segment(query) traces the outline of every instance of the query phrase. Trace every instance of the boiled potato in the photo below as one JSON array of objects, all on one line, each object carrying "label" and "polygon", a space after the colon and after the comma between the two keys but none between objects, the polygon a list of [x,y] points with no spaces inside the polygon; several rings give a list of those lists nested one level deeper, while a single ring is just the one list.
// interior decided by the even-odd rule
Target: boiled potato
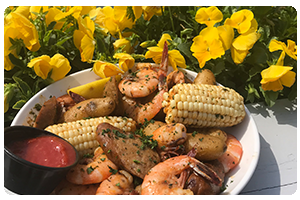
[{"label": "boiled potato", "polygon": [[227,134],[221,130],[220,129],[212,128],[207,128],[205,129],[198,129],[198,131],[194,131],[193,133],[188,133],[188,136],[186,141],[184,144],[186,152],[187,154],[193,147],[197,151],[196,158],[202,161],[206,161],[213,160],[218,158],[223,154],[226,149],[226,144],[225,142],[227,138]]},{"label": "boiled potato", "polygon": [[193,83],[196,84],[203,84],[216,85],[216,80],[214,75],[210,70],[206,69],[203,70],[197,74],[196,78],[195,78]]},{"label": "boiled potato", "polygon": [[150,124],[146,126],[143,131],[144,134],[150,136],[148,135],[152,135],[152,133],[160,127],[166,125],[166,123],[160,121],[156,121],[153,123],[148,123]]},{"label": "boiled potato", "polygon": [[66,122],[70,122],[79,120],[92,117],[96,117],[107,116],[111,114],[115,108],[115,101],[111,97],[107,97],[105,98],[94,98],[83,101],[77,104],[64,113],[64,121]]}]

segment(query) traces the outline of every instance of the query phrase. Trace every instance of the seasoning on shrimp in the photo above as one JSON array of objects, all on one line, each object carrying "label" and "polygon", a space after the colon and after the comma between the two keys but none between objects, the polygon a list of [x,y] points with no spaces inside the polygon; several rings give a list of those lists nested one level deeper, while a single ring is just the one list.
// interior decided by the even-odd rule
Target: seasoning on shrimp
[{"label": "seasoning on shrimp", "polygon": [[[168,62],[168,46],[166,42],[165,44],[162,57],[162,61],[159,68],[158,73],[148,68],[145,68],[137,73],[138,76],[138,81],[130,76],[124,78],[124,82],[120,81],[119,88],[121,93],[126,94],[123,98],[123,104],[125,113],[139,123],[143,124],[146,120],[150,120],[158,114],[162,107],[163,95],[167,90],[167,85],[166,81]],[[158,92],[151,101],[145,104],[140,103],[136,98],[139,97],[145,97],[152,93],[158,87]],[[132,84],[125,84],[125,89],[123,84],[127,81]],[[138,75],[141,72],[145,73],[144,76]],[[149,75],[148,77],[144,77],[147,75]],[[133,79],[135,81],[129,81]]]},{"label": "seasoning on shrimp", "polygon": [[113,162],[108,159],[107,158],[105,154],[103,154],[103,151],[101,147],[99,147],[95,150],[94,155],[94,157],[91,163],[87,164],[78,164],[73,168],[70,170],[66,176],[66,179],[70,182],[75,184],[84,185],[90,184],[99,183],[108,178],[115,171],[116,171],[117,167]]},{"label": "seasoning on shrimp", "polygon": [[181,173],[183,173],[188,169],[192,169],[193,171],[206,179],[216,185],[222,185],[222,181],[218,175],[210,168],[201,162],[194,158],[187,155],[182,155],[180,156],[172,157],[158,164],[151,169],[145,177],[142,184],[141,189],[141,195],[162,195],[167,194],[171,195],[182,194],[194,194],[190,189],[183,189],[187,178],[185,175],[181,176]]}]

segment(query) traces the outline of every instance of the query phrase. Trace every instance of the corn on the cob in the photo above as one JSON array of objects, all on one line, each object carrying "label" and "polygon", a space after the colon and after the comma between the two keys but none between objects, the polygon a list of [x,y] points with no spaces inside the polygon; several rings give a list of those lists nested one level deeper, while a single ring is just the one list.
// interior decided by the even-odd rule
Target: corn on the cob
[{"label": "corn on the cob", "polygon": [[106,117],[102,117],[80,120],[72,122],[64,123],[48,126],[45,130],[53,133],[65,139],[71,143],[78,151],[80,156],[87,154],[92,154],[99,145],[98,141],[96,139],[96,129],[99,124],[103,122],[106,122],[124,131],[135,131],[136,127],[136,122],[130,118],[111,116]]},{"label": "corn on the cob", "polygon": [[167,123],[174,123],[179,122],[191,127],[226,127],[235,125],[241,122],[246,115],[242,96],[232,89],[225,87],[213,85],[199,84],[177,84],[168,92],[164,94],[164,98],[163,105]]}]

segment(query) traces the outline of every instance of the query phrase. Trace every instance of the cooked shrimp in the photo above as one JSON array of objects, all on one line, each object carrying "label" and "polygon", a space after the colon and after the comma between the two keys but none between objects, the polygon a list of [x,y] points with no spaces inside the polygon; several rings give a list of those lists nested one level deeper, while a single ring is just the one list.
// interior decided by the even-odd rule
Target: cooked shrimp
[{"label": "cooked shrimp", "polygon": [[168,90],[169,89],[170,89],[176,84],[185,83],[185,77],[183,73],[184,72],[182,72],[178,70],[174,71],[172,71],[172,72],[168,74],[167,79]]},{"label": "cooked shrimp", "polygon": [[168,46],[166,42],[165,44],[162,57],[162,61],[160,65],[160,67],[157,73],[158,75],[158,92],[151,101],[145,104],[142,104],[137,101],[139,100],[134,99],[129,96],[125,96],[123,97],[124,107],[125,112],[128,117],[132,118],[139,123],[144,123],[146,119],[147,120],[149,121],[150,120],[160,111],[162,107],[163,95],[167,90],[166,78],[167,74],[168,56]]},{"label": "cooked shrimp", "polygon": [[111,161],[110,161],[104,153],[101,147],[98,147],[95,151],[93,159],[93,162],[90,163],[86,165],[80,164],[78,164],[67,173],[66,177],[68,181],[75,184],[84,185],[90,184],[99,183],[108,178],[117,168],[117,166]]},{"label": "cooked shrimp", "polygon": [[194,158],[186,155],[179,156],[173,157],[162,162],[153,167],[148,173],[145,177],[142,184],[141,195],[159,195],[168,194],[172,195],[179,194],[194,194],[191,190],[187,189],[183,189],[186,181],[186,177],[183,179],[181,175],[179,178],[177,176],[183,172],[188,169],[192,169],[196,173],[217,185],[221,185],[221,180],[218,176],[212,169],[205,165],[201,162]]},{"label": "cooked shrimp", "polygon": [[102,182],[97,190],[96,195],[118,195],[127,194],[131,193],[134,189],[133,182],[133,178],[131,175],[131,174],[124,170],[120,170],[115,174],[112,175],[107,179]]},{"label": "cooked shrimp", "polygon": [[169,147],[176,146],[183,143],[187,137],[186,131],[187,131],[185,126],[183,124],[179,123],[174,123],[172,124],[167,124],[157,129],[152,133],[153,135],[153,139],[157,141],[158,143],[158,147],[161,148],[164,146],[165,147]]},{"label": "cooked shrimp", "polygon": [[132,73],[125,77],[121,81],[118,86],[121,93],[127,96],[127,97],[136,98],[145,97],[147,96],[156,90],[158,85],[159,80],[158,79],[158,73],[153,70],[149,68],[144,68]]},{"label": "cooked shrimp", "polygon": [[222,156],[218,159],[223,165],[225,173],[226,173],[232,169],[239,164],[241,158],[243,153],[242,145],[241,144],[233,135],[229,134],[227,134],[227,139],[226,141],[227,149]]},{"label": "cooked shrimp", "polygon": [[183,124],[179,123],[174,123],[172,124],[167,124],[155,130],[152,134],[152,138],[157,141],[158,146],[158,150],[160,153],[162,161],[174,155],[179,155],[183,153],[184,149],[182,144],[184,143],[187,137],[187,132],[186,128]]}]

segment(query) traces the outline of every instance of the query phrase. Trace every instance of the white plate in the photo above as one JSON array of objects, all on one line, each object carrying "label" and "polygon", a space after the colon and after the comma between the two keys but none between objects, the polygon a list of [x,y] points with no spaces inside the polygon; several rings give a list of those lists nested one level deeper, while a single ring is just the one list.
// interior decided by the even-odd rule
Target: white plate
[{"label": "white plate", "polygon": [[[259,156],[260,146],[259,135],[254,121],[249,112],[245,106],[246,112],[246,116],[243,121],[243,122],[233,127],[223,129],[228,133],[234,135],[241,143],[243,147],[243,155],[239,165],[227,174],[225,182],[227,189],[221,194],[238,194],[243,189],[250,179],[256,167],[258,160]],[[91,69],[87,69],[73,74],[68,76],[63,79],[56,82],[50,85],[39,92],[26,103],[18,113],[10,126],[17,125],[28,125],[28,121],[30,121],[33,117],[33,115],[28,113],[37,112],[33,109],[36,104],[42,104],[52,96],[58,97],[65,94],[68,89],[100,79]],[[184,70],[186,74],[192,80],[196,77],[196,73],[188,70]]]}]

